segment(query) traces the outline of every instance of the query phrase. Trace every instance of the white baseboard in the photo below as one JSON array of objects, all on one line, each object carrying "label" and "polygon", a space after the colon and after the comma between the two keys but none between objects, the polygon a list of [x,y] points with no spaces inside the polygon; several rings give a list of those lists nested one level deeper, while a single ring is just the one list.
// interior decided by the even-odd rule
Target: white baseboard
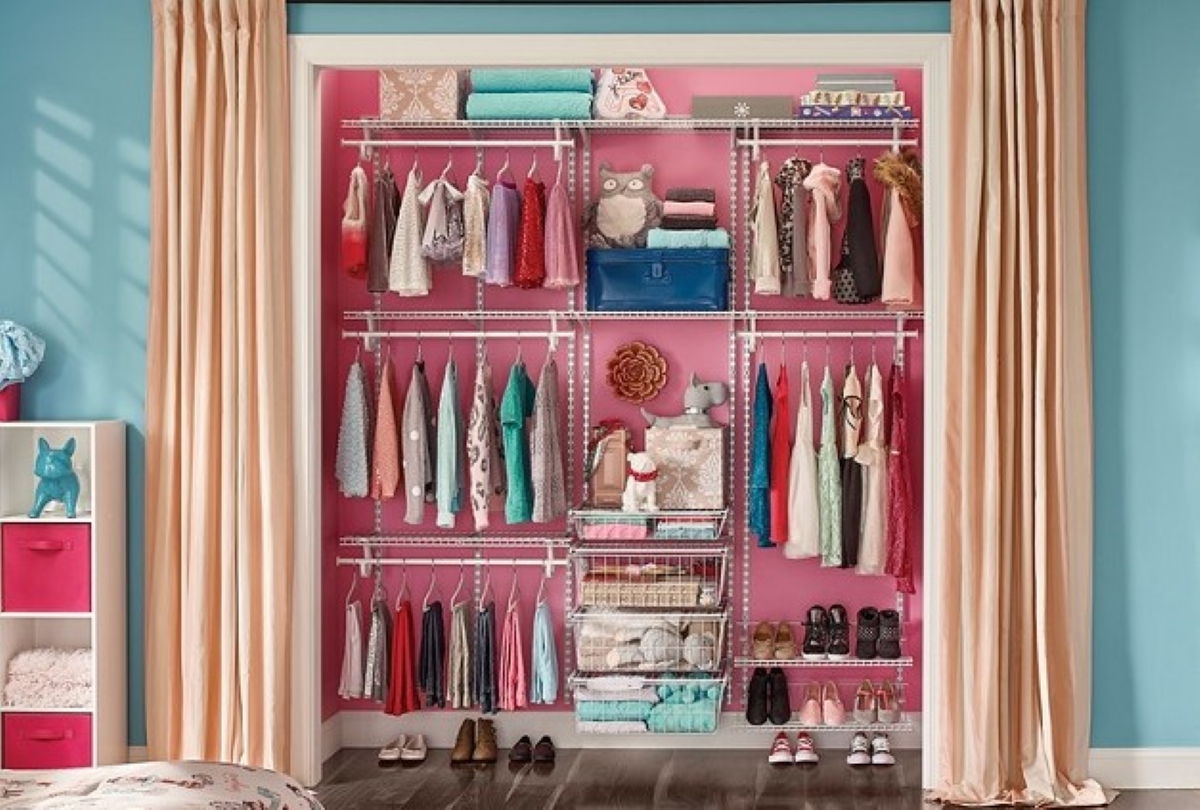
[{"label": "white baseboard", "polygon": [[[777,729],[769,724],[753,730],[737,729],[734,725],[745,720],[740,713],[725,713],[715,734],[645,734],[619,735],[581,734],[576,732],[574,713],[560,711],[499,712],[495,717],[499,745],[505,749],[523,735],[528,735],[535,741],[545,734],[550,735],[558,749],[611,748],[768,749]],[[326,729],[335,720],[339,720],[341,748],[378,748],[401,734],[423,733],[431,748],[452,748],[463,718],[480,716],[478,712],[440,710],[412,713],[398,718],[375,711],[344,711],[325,722]],[[914,716],[914,730],[889,734],[893,748],[918,749],[921,744],[920,714]],[[848,748],[852,733],[816,731],[813,735],[818,748]]]},{"label": "white baseboard", "polygon": [[1089,774],[1106,787],[1130,789],[1200,789],[1200,748],[1107,748],[1091,749],[1089,757]]},{"label": "white baseboard", "polygon": [[343,747],[347,747],[343,744],[342,719],[346,713],[336,713],[322,723],[321,732],[321,762],[325,762],[335,753]]}]

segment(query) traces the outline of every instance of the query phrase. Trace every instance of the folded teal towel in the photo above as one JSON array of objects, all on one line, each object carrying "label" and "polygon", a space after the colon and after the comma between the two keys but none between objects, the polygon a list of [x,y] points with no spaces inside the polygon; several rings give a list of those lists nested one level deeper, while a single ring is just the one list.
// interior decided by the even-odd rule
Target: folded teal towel
[{"label": "folded teal towel", "polygon": [[652,733],[708,733],[715,732],[717,726],[718,704],[716,700],[706,699],[687,704],[660,703],[652,709],[647,719],[647,726]]},{"label": "folded teal towel", "polygon": [[570,91],[592,94],[593,89],[593,77],[590,69],[582,68],[556,69],[491,69],[472,69],[470,75],[472,92],[525,92]]},{"label": "folded teal towel", "polygon": [[722,228],[707,230],[670,230],[659,228],[653,228],[648,231],[647,240],[647,247],[663,249],[680,248],[730,248],[730,240],[728,232]]},{"label": "folded teal towel", "polygon": [[590,120],[592,98],[589,94],[575,92],[483,93],[473,92],[468,97],[466,107],[466,118],[472,120],[517,119],[523,120],[538,119]]},{"label": "folded teal towel", "polygon": [[577,702],[576,707],[577,719],[587,721],[645,721],[654,704],[646,701],[620,701],[584,700]]}]

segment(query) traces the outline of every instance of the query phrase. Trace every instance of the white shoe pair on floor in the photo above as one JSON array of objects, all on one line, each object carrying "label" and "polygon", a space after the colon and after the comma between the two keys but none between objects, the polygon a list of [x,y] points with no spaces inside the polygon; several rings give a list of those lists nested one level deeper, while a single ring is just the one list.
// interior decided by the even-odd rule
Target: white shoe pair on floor
[{"label": "white shoe pair on floor", "polygon": [[802,731],[797,734],[796,744],[794,749],[786,732],[780,731],[775,738],[768,759],[769,764],[814,764],[819,762],[819,756],[816,751],[811,735],[807,732]]},{"label": "white shoe pair on floor", "polygon": [[378,761],[382,764],[389,764],[397,762],[419,762],[424,761],[427,755],[427,746],[423,734],[409,735],[402,734],[381,748],[378,755]]},{"label": "white shoe pair on floor", "polygon": [[851,743],[850,751],[847,757],[847,763],[852,766],[864,766],[869,765],[890,766],[895,764],[895,759],[890,750],[890,744],[886,734],[878,732],[869,740],[864,732],[856,732]]}]

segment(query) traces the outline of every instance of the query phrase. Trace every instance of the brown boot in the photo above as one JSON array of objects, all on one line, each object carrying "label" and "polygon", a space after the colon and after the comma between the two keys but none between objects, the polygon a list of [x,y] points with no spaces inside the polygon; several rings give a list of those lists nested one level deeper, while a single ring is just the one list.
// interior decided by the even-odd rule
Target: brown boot
[{"label": "brown boot", "polygon": [[482,718],[478,721],[475,745],[472,757],[473,761],[479,763],[494,763],[497,759],[497,745],[494,724],[492,720]]},{"label": "brown boot", "polygon": [[454,747],[451,752],[450,759],[451,764],[470,763],[475,747],[476,723],[472,718],[465,718],[460,726]]}]

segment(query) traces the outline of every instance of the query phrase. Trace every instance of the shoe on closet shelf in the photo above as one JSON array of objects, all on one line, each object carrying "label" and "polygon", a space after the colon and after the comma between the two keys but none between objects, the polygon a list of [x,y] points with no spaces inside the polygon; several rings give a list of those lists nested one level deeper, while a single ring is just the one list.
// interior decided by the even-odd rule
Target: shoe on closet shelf
[{"label": "shoe on closet shelf", "polygon": [[847,757],[847,763],[852,766],[864,766],[872,764],[872,751],[871,744],[866,734],[860,731],[855,733],[850,744],[850,751]]},{"label": "shoe on closet shelf", "polygon": [[462,721],[456,737],[456,741],[450,755],[450,764],[463,764],[471,762],[475,748],[476,734],[476,721],[471,718],[467,718]]},{"label": "shoe on closet shelf", "polygon": [[531,739],[528,735],[523,735],[510,749],[508,758],[510,763],[522,764],[531,762],[533,745]]},{"label": "shoe on closet shelf", "polygon": [[759,660],[767,660],[774,657],[776,629],[772,622],[762,621],[756,625],[752,638],[752,658]]},{"label": "shoe on closet shelf", "polygon": [[498,753],[494,722],[490,719],[482,718],[476,722],[476,737],[471,762],[488,764],[496,762]]},{"label": "shoe on closet shelf", "polygon": [[556,753],[555,748],[551,739],[548,735],[543,735],[536,744],[533,749],[533,763],[546,764],[553,763],[556,758]]},{"label": "shoe on closet shelf", "polygon": [[399,759],[403,762],[410,763],[416,763],[423,762],[427,756],[427,745],[423,734],[409,735],[401,747]]},{"label": "shoe on closet shelf", "polygon": [[895,759],[890,750],[890,742],[887,734],[883,733],[875,733],[871,741],[871,764],[879,766],[890,766],[895,764]]},{"label": "shoe on closet shelf", "polygon": [[857,616],[857,625],[855,655],[858,659],[867,660],[875,659],[878,654],[877,646],[880,633],[880,614],[874,607],[864,607],[859,610]]},{"label": "shoe on closet shelf", "polygon": [[805,624],[805,634],[801,653],[803,658],[809,660],[821,660],[826,658],[828,643],[828,615],[823,606],[815,605],[809,608]]},{"label": "shoe on closet shelf", "polygon": [[867,724],[876,722],[877,718],[875,696],[875,690],[870,680],[864,680],[856,690],[853,716],[856,722]]},{"label": "shoe on closet shelf", "polygon": [[794,762],[798,764],[815,764],[819,762],[819,756],[815,749],[815,745],[812,737],[808,732],[802,731],[797,734]]},{"label": "shoe on closet shelf", "polygon": [[816,682],[811,682],[807,685],[798,716],[799,722],[806,726],[817,726],[822,724],[823,718],[821,703],[821,685]]},{"label": "shoe on closet shelf", "polygon": [[789,623],[785,621],[778,623],[776,630],[773,653],[773,658],[785,660],[796,658],[797,652],[795,636]]},{"label": "shoe on closet shelf", "polygon": [[776,734],[771,747],[768,758],[769,764],[792,764],[794,760],[794,753],[786,731],[781,731]]},{"label": "shoe on closet shelf", "polygon": [[826,726],[840,726],[846,723],[846,711],[839,695],[836,684],[832,681],[827,681],[822,690],[822,699],[823,721]]},{"label": "shoe on closet shelf", "polygon": [[900,641],[901,633],[899,612],[893,609],[879,610],[879,634],[877,646],[877,653],[880,658],[893,660],[901,657]]},{"label": "shoe on closet shelf", "polygon": [[407,736],[403,734],[381,747],[378,753],[378,762],[382,765],[387,765],[400,761],[402,750],[407,741]]},{"label": "shoe on closet shelf", "polygon": [[827,655],[829,659],[842,660],[849,658],[850,654],[850,645],[849,641],[850,627],[847,609],[842,604],[834,604],[829,607],[828,616],[829,621]]},{"label": "shoe on closet shelf", "polygon": [[768,717],[768,674],[766,668],[756,666],[751,677],[747,692],[746,711],[746,721],[752,725],[761,725],[765,723]]},{"label": "shoe on closet shelf", "polygon": [[900,722],[900,709],[896,692],[892,682],[884,680],[875,690],[876,711],[878,722],[885,724],[896,724]]},{"label": "shoe on closet shelf", "polygon": [[779,667],[772,667],[768,676],[768,718],[772,724],[781,725],[788,722],[791,718],[791,713],[787,679],[783,669]]}]

